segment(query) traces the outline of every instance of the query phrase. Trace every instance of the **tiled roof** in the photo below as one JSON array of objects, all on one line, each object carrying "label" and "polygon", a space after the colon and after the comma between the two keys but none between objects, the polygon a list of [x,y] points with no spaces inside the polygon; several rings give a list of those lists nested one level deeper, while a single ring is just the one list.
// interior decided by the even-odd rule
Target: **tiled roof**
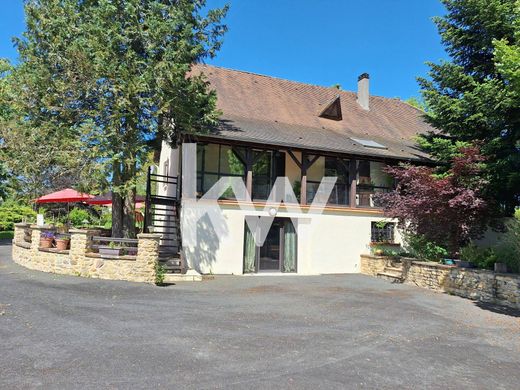
[{"label": "tiled roof", "polygon": [[[246,72],[205,65],[195,65],[194,73],[203,72],[217,94],[217,108],[222,111],[221,125],[212,131],[211,136],[239,141],[359,155],[367,155],[403,159],[419,160],[427,158],[427,154],[419,150],[413,140],[416,135],[434,130],[422,118],[422,112],[398,99],[370,96],[370,111],[363,110],[356,101],[356,93],[280,79]],[[340,97],[342,117],[341,121],[318,117],[320,113],[339,96]],[[372,140],[387,147],[387,149],[366,148],[350,138]]]}]

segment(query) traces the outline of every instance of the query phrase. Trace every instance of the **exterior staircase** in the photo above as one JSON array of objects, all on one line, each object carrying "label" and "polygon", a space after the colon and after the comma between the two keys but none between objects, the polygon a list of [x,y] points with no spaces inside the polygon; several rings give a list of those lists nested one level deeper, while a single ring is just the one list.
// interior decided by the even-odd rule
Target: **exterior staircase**
[{"label": "exterior staircase", "polygon": [[[150,167],[148,171],[145,211],[144,231],[161,234],[161,238],[159,248],[159,263],[164,267],[166,274],[177,273],[183,273],[185,269],[181,251],[180,216],[180,202],[178,196],[178,178],[175,176],[169,176],[152,173]],[[156,194],[158,186],[165,188],[169,186],[174,186],[175,190],[173,195]]]},{"label": "exterior staircase", "polygon": [[403,283],[404,279],[404,274],[403,276],[404,271],[403,264],[400,260],[396,259],[390,259],[386,264],[383,270],[377,274],[377,277],[391,281],[393,283]]}]

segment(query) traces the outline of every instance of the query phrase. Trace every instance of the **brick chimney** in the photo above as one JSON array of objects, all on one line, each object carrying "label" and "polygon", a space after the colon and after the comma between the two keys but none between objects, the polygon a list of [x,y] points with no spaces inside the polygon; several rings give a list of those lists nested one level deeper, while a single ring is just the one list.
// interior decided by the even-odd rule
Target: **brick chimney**
[{"label": "brick chimney", "polygon": [[369,74],[367,73],[362,73],[358,78],[358,83],[357,102],[360,106],[362,108],[365,110],[369,110]]}]

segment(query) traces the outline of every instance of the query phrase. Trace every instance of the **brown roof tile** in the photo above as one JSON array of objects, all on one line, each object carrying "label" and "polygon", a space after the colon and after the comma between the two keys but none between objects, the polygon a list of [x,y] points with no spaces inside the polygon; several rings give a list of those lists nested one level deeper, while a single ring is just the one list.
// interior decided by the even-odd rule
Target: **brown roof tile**
[{"label": "brown roof tile", "polygon": [[[240,71],[205,65],[196,65],[193,73],[203,73],[217,93],[217,108],[222,111],[221,126],[212,133],[217,137],[242,141],[316,150],[414,160],[428,158],[426,153],[419,151],[412,138],[419,133],[425,133],[433,130],[422,118],[421,111],[397,99],[374,96],[370,96],[370,111],[364,111],[356,101],[357,95],[353,92],[307,84]],[[340,97],[342,120],[334,120],[318,117],[324,108],[338,97]],[[389,149],[367,148],[353,141],[350,137],[372,140],[384,145]]]}]

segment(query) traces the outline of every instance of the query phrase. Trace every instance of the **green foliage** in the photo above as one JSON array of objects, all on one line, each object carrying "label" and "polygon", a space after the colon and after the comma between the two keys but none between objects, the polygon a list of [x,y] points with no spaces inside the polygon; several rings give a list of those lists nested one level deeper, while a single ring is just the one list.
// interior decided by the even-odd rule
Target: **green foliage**
[{"label": "green foliage", "polygon": [[[430,63],[429,77],[419,79],[422,89],[422,94],[428,108],[426,118],[436,128],[440,130],[442,136],[450,136],[455,142],[469,142],[481,145],[483,154],[487,157],[486,170],[489,181],[482,189],[487,198],[496,201],[500,211],[510,216],[518,204],[520,192],[520,156],[518,152],[520,145],[520,97],[519,78],[520,6],[517,0],[442,0],[447,9],[446,15],[435,19],[443,43],[451,58],[451,62]],[[441,146],[436,153],[441,161],[449,162],[445,155],[454,151],[448,144],[445,152]]]},{"label": "green foliage", "polygon": [[497,257],[497,261],[507,264],[509,270],[516,273],[520,273],[520,221],[515,218],[509,220],[506,224],[506,231],[502,240],[496,245],[495,252]]},{"label": "green foliage", "polygon": [[68,217],[69,220],[73,227],[79,227],[87,225],[91,222],[91,217],[90,213],[86,210],[78,208],[74,208],[69,212]]},{"label": "green foliage", "polygon": [[460,150],[472,146],[470,142],[462,141],[447,137],[427,135],[420,135],[416,137],[416,141],[420,147],[431,155],[435,160],[441,164],[439,167],[439,173],[443,173],[450,166],[448,164],[456,157],[460,157],[463,155]]},{"label": "green foliage", "polygon": [[215,55],[221,45],[226,28],[221,22],[228,9],[207,9],[205,0],[180,1],[142,0],[108,1],[84,1],[74,0],[52,1],[26,0],[25,7],[27,29],[22,38],[17,40],[20,61],[18,65],[4,72],[4,91],[0,93],[0,106],[8,102],[3,127],[10,170],[24,178],[23,188],[39,189],[57,185],[60,180],[70,179],[93,186],[104,177],[111,177],[114,197],[114,230],[117,235],[123,234],[123,222],[126,235],[132,236],[134,228],[132,201],[137,185],[136,173],[146,164],[151,147],[164,139],[176,140],[180,132],[203,132],[216,121],[219,113],[215,110],[216,96],[202,76],[190,73],[192,65]]},{"label": "green foliage", "polygon": [[107,212],[103,212],[101,215],[99,222],[99,225],[106,229],[110,229],[112,226],[112,217],[111,213]]},{"label": "green foliage", "polygon": [[505,227],[505,231],[493,246],[487,247],[480,247],[472,243],[462,248],[461,249],[461,259],[473,262],[478,268],[492,269],[495,262],[506,263],[510,272],[520,273],[520,220],[513,218],[506,222]]},{"label": "green foliage", "polygon": [[484,248],[485,247],[480,247],[472,243],[460,249],[460,256],[462,260],[469,261],[473,263],[476,267],[486,269],[493,269],[494,263],[498,260],[494,249],[490,247]]},{"label": "green foliage", "polygon": [[160,286],[164,284],[166,270],[162,264],[157,263],[155,266],[155,284]]},{"label": "green foliage", "polygon": [[10,178],[6,168],[5,163],[4,163],[0,161],[0,204],[7,199],[10,194],[10,185],[9,180]]},{"label": "green foliage", "polygon": [[111,249],[115,249],[120,248],[116,242],[111,241],[110,243],[109,241],[108,247]]},{"label": "green foliage", "polygon": [[0,240],[3,239],[13,239],[14,237],[14,231],[0,231]]},{"label": "green foliage", "polygon": [[440,261],[444,258],[448,256],[448,251],[444,248],[434,243],[427,240],[424,236],[420,235],[405,235],[405,248],[406,252],[410,254],[414,257],[420,260],[429,261]]},{"label": "green foliage", "polygon": [[401,255],[402,251],[389,248],[383,245],[375,245],[371,247],[372,254],[373,253],[381,256],[396,257],[397,257]]},{"label": "green foliage", "polygon": [[411,97],[407,99],[406,98],[405,102],[410,105],[424,112],[426,112],[427,109],[425,104],[423,100],[419,98],[415,97]]},{"label": "green foliage", "polygon": [[13,201],[8,201],[0,205],[0,231],[10,231],[14,229],[14,224],[20,222],[25,222],[23,221],[31,222],[35,221],[36,217],[36,213],[31,207],[20,204],[18,204]]}]

